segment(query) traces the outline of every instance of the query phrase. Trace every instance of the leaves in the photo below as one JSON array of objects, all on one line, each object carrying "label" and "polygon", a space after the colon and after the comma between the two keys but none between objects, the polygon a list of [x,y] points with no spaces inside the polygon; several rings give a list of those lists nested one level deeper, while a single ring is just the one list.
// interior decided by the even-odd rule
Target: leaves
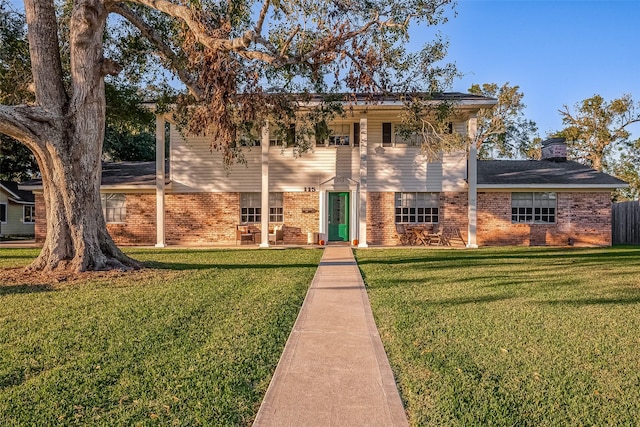
[{"label": "leaves", "polygon": [[520,90],[519,86],[510,86],[508,82],[499,87],[496,83],[486,83],[482,85],[474,84],[468,91],[473,94],[496,98],[499,103],[492,109],[481,109],[478,113],[478,122],[476,144],[479,150],[479,159],[524,157],[529,158],[535,157],[538,151],[535,147],[539,142],[539,138],[536,138],[537,128],[535,122],[527,119],[523,113],[526,106],[523,102],[524,95]]},{"label": "leaves", "polygon": [[615,154],[615,149],[624,148],[630,135],[626,127],[640,120],[640,105],[635,103],[630,95],[624,95],[620,98],[607,102],[599,95],[595,95],[576,104],[572,113],[566,105],[559,111],[565,128],[559,131],[557,135],[566,138],[570,156],[580,162],[600,171],[611,171],[611,163]]}]

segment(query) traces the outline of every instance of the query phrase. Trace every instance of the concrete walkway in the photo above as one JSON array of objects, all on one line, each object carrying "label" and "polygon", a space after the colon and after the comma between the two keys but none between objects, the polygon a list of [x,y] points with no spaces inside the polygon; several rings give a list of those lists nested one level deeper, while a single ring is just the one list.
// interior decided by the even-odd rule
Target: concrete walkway
[{"label": "concrete walkway", "polygon": [[325,249],[319,266],[256,418],[254,426],[404,426],[408,424],[402,403],[372,315],[369,302],[360,273],[350,247],[330,247]]}]

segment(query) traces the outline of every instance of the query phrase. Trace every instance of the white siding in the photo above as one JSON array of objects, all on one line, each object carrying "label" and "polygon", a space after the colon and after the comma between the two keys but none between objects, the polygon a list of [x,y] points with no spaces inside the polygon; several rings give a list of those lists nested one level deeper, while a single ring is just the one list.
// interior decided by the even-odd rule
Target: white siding
[{"label": "white siding", "polygon": [[[367,114],[368,124],[368,191],[464,191],[466,187],[466,156],[464,152],[443,155],[442,160],[428,163],[418,147],[404,146],[382,148],[382,122],[400,123],[396,111],[380,112],[372,111]],[[228,171],[223,168],[221,153],[210,150],[208,138],[191,136],[186,142],[172,125],[171,130],[171,176],[173,192],[259,192],[261,188],[261,147],[244,150],[246,164],[233,165]],[[348,178],[359,181],[360,156],[358,147],[314,147],[312,151],[295,158],[291,150],[283,150],[279,147],[269,147],[270,191],[304,191],[305,187],[318,188],[320,184],[336,176]],[[465,133],[466,123],[455,123],[456,132]]]},{"label": "white siding", "polygon": [[0,191],[0,203],[5,204],[7,211],[7,222],[0,224],[0,234],[5,235],[34,235],[34,224],[25,224],[23,221],[23,205],[9,202],[9,197],[4,191]]},{"label": "white siding", "polygon": [[[418,147],[407,146],[387,147],[382,147],[382,122],[400,123],[393,115],[385,116],[370,114],[368,118],[368,191],[464,191],[466,187],[466,156],[464,152],[444,154],[441,161],[428,162]],[[454,126],[456,131],[461,133],[465,132],[465,123],[458,123]]]},{"label": "white siding", "polygon": [[[203,137],[190,137],[187,142],[172,125],[171,136],[171,168],[172,192],[259,192],[261,188],[261,147],[254,147],[244,153],[246,164],[233,165],[228,171],[223,168],[221,153],[216,151],[211,152],[208,139]],[[359,168],[359,148],[343,147],[317,147],[301,156],[294,157],[292,150],[283,150],[279,147],[269,147],[269,157],[270,191],[304,191],[305,187],[314,187],[318,190],[319,184],[328,180],[337,175],[344,176],[357,180]]]},{"label": "white siding", "polygon": [[287,150],[273,149],[270,150],[270,174],[269,178],[271,191],[304,191],[304,187],[313,187],[319,190],[319,184],[335,176],[336,166],[336,150],[322,147],[315,148],[312,152],[308,152],[297,158],[293,156],[292,150]]}]

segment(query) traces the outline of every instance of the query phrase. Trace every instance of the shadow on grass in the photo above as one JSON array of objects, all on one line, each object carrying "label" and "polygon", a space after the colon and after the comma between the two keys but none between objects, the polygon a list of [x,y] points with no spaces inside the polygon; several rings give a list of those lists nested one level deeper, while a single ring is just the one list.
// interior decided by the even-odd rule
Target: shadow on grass
[{"label": "shadow on grass", "polygon": [[20,294],[28,294],[46,292],[54,291],[53,287],[49,285],[19,285],[1,286],[0,284],[0,296]]},{"label": "shadow on grass", "polygon": [[560,306],[560,305],[580,307],[581,306],[608,305],[631,305],[640,304],[640,292],[637,292],[636,295],[630,295],[611,298],[583,298],[559,300],[543,301],[538,302],[538,304],[543,305]]},{"label": "shadow on grass", "polygon": [[362,265],[389,265],[422,264],[427,265],[440,262],[459,262],[459,267],[484,265],[488,262],[503,264],[520,264],[528,260],[549,260],[587,264],[591,262],[598,263],[605,263],[616,260],[636,258],[640,262],[640,247],[625,247],[589,248],[527,248],[523,247],[511,248],[483,248],[471,251],[463,250],[426,250],[418,256],[411,252],[411,257],[403,257],[402,252],[413,251],[409,249],[390,249],[398,252],[398,256],[391,259],[387,258],[369,259],[365,256],[361,257],[356,256],[357,264]]},{"label": "shadow on grass", "polygon": [[178,271],[193,270],[199,270],[218,269],[225,270],[262,269],[279,269],[302,268],[317,268],[318,264],[297,264],[293,263],[281,264],[227,264],[205,263],[173,263],[153,261],[144,261],[143,263],[144,267],[165,270],[174,270]]}]

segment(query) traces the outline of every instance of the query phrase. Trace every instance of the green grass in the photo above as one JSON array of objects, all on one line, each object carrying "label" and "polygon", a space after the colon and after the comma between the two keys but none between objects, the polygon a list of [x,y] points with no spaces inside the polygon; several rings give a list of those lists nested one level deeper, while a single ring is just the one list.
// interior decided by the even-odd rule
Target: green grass
[{"label": "green grass", "polygon": [[640,248],[618,247],[601,249],[508,248],[471,250],[360,250],[355,254],[367,286],[377,324],[400,388],[412,425],[482,426],[637,425],[640,413]]},{"label": "green grass", "polygon": [[[11,284],[0,286],[0,425],[249,425],[254,418],[319,261],[322,251],[310,250],[159,250],[131,250],[127,253],[151,267],[143,272],[98,278],[82,283],[34,286]],[[0,267],[26,266],[37,254],[36,250],[0,249]]]}]

